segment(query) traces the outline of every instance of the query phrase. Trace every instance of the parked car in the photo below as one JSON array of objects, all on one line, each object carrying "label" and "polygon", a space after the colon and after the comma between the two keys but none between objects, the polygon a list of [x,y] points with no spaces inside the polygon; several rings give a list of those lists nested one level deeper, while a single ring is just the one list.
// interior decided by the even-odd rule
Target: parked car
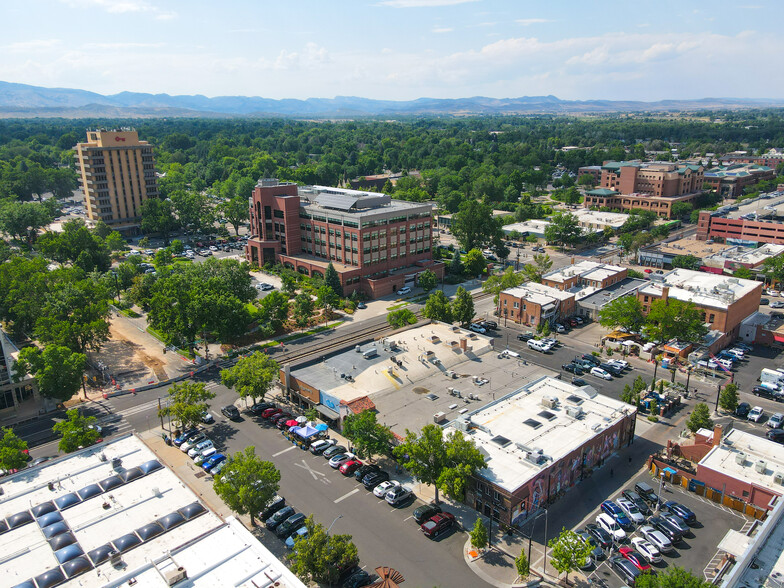
[{"label": "parked car", "polygon": [[207,435],[201,431],[196,434],[190,437],[184,442],[180,444],[180,450],[186,453],[192,448],[207,439]]},{"label": "parked car", "polygon": [[366,303],[365,303],[361,301],[359,303],[358,301],[356,308],[359,309],[366,309],[367,307]]},{"label": "parked car", "polygon": [[619,549],[619,553],[628,561],[632,563],[640,572],[645,572],[651,569],[651,567],[647,562],[643,555],[630,547],[624,546]]},{"label": "parked car", "polygon": [[290,506],[283,506],[268,518],[265,523],[267,528],[271,530],[275,530],[280,524],[290,517],[295,514],[294,508]]},{"label": "parked car", "polygon": [[196,428],[192,428],[182,433],[179,437],[175,437],[173,440],[173,444],[179,448],[183,443],[187,441],[192,437],[200,433],[202,433],[201,429]]},{"label": "parked car", "polygon": [[190,448],[187,452],[189,457],[194,458],[199,454],[210,448],[214,447],[213,441],[208,439],[207,439],[200,442],[196,445]]},{"label": "parked car", "polygon": [[584,354],[580,356],[581,359],[590,363],[594,366],[599,366],[601,362],[597,357],[591,354]]},{"label": "parked car", "polygon": [[643,498],[648,504],[653,505],[658,503],[658,497],[649,484],[645,482],[637,482],[634,487],[635,492],[637,492],[639,496]]},{"label": "parked car", "polygon": [[368,585],[373,582],[373,576],[364,570],[358,569],[350,574],[343,584],[343,588],[360,588]]},{"label": "parked car", "polygon": [[262,412],[261,414],[262,418],[267,419],[271,418],[273,416],[282,412],[282,409],[277,407],[270,407]]},{"label": "parked car", "polygon": [[456,520],[453,514],[445,512],[434,515],[420,526],[421,529],[425,536],[430,538],[434,538],[451,528],[455,524]]},{"label": "parked car", "polygon": [[582,541],[590,546],[592,550],[591,557],[594,561],[598,561],[605,558],[605,552],[594,537],[586,530],[577,531],[577,535],[581,538]]},{"label": "parked car", "polygon": [[659,563],[662,559],[661,553],[658,548],[644,538],[642,537],[635,537],[631,539],[631,543],[636,551],[642,555],[649,563]]},{"label": "parked car", "polygon": [[433,517],[433,516],[442,512],[442,510],[440,506],[433,504],[426,504],[421,506],[414,510],[413,515],[416,522],[421,525],[424,522],[428,520]]},{"label": "parked car", "polygon": [[607,362],[608,363],[619,366],[620,368],[625,370],[626,369],[630,367],[630,363],[626,361],[621,359],[608,359]]},{"label": "parked car", "polygon": [[287,428],[286,423],[296,419],[296,416],[289,414],[285,413],[281,413],[281,414],[274,417],[274,425],[277,429],[282,430]]},{"label": "parked car", "polygon": [[643,525],[638,530],[641,535],[662,553],[670,552],[673,549],[671,541],[663,533],[652,526],[648,525]]},{"label": "parked car", "polygon": [[297,538],[302,537],[307,537],[308,533],[308,530],[306,526],[302,526],[296,530],[296,531],[286,538],[285,543],[286,548],[290,550],[294,548]]},{"label": "parked car", "polygon": [[336,455],[345,453],[347,452],[347,448],[341,445],[334,445],[322,452],[322,456],[326,459],[330,459]]},{"label": "parked car", "polygon": [[338,469],[344,464],[355,459],[354,454],[350,453],[339,453],[330,458],[329,463],[330,467],[334,469]]},{"label": "parked car", "polygon": [[615,364],[610,363],[606,362],[600,365],[600,369],[602,369],[614,376],[619,377],[623,375],[623,368]]},{"label": "parked car", "polygon": [[286,502],[284,497],[276,494],[272,498],[267,504],[267,505],[258,515],[259,519],[265,521],[271,517],[274,513],[286,506]]},{"label": "parked car", "polygon": [[646,518],[643,515],[634,503],[624,498],[618,498],[616,503],[626,516],[636,525],[642,524]]},{"label": "parked car", "polygon": [[669,524],[678,531],[684,536],[690,533],[689,527],[684,520],[680,517],[671,512],[664,510],[662,510],[659,517]]},{"label": "parked car", "polygon": [[292,533],[305,525],[306,516],[302,513],[296,513],[281,523],[279,525],[275,530],[275,532],[278,537],[285,537],[291,535]]},{"label": "parked car", "polygon": [[227,405],[221,408],[221,413],[225,416],[231,420],[235,421],[240,419],[240,413],[236,406],[232,405]]},{"label": "parked car", "polygon": [[780,429],[772,429],[766,432],[766,438],[775,442],[784,444],[784,430]]},{"label": "parked car", "polygon": [[579,366],[572,362],[564,365],[562,365],[562,369],[567,372],[569,372],[579,376],[583,374],[583,369]]},{"label": "parked car", "polygon": [[214,423],[214,418],[213,414],[209,411],[207,410],[202,413],[201,421],[205,424],[210,424]]},{"label": "parked car", "polygon": [[311,444],[309,449],[312,454],[316,455],[320,455],[327,449],[337,444],[337,441],[333,439],[323,439],[315,441]]},{"label": "parked car", "polygon": [[613,556],[610,560],[611,569],[621,578],[623,582],[630,586],[634,586],[637,578],[641,573],[633,564],[622,556]]},{"label": "parked car", "polygon": [[400,486],[400,483],[398,481],[390,480],[384,480],[373,489],[373,493],[376,497],[380,498],[384,498],[388,492],[395,488]]},{"label": "parked car", "polygon": [[611,380],[613,379],[610,373],[599,367],[592,367],[589,372],[592,375],[600,378],[606,380]]},{"label": "parked car", "polygon": [[352,459],[342,464],[339,468],[340,473],[346,476],[350,476],[359,468],[364,464],[358,459]]},{"label": "parked car", "polygon": [[676,515],[686,523],[687,525],[692,526],[697,523],[696,515],[687,507],[675,501],[668,501],[663,503],[662,508]]},{"label": "parked car", "polygon": [[484,334],[487,332],[485,328],[480,325],[474,323],[469,326],[469,330],[480,334]]},{"label": "parked car", "polygon": [[273,288],[275,287],[270,284],[266,283],[260,283],[255,287],[261,291],[269,291],[275,289]]},{"label": "parked car", "polygon": [[613,538],[611,534],[601,527],[594,523],[590,523],[586,525],[585,529],[598,544],[603,549],[609,549],[613,544]]},{"label": "parked car", "polygon": [[490,320],[486,320],[481,323],[484,328],[491,330],[497,330],[498,326],[497,322]]},{"label": "parked car", "polygon": [[195,454],[193,457],[195,465],[201,465],[207,460],[217,453],[217,448],[214,447],[214,444]]},{"label": "parked car", "polygon": [[387,503],[393,506],[398,506],[413,496],[413,492],[410,489],[403,486],[398,486],[388,491],[385,495],[385,499]]},{"label": "parked car", "polygon": [[275,405],[272,403],[266,402],[254,403],[248,410],[251,413],[255,415],[260,415],[266,410],[270,408],[275,408]]},{"label": "parked car", "polygon": [[775,391],[765,386],[756,386],[752,388],[752,394],[756,396],[768,399],[778,401],[782,400],[782,396]]},{"label": "parked car", "polygon": [[535,335],[532,333],[522,333],[517,335],[517,339],[521,341],[526,342],[535,338]]},{"label": "parked car", "polygon": [[376,471],[368,474],[363,478],[362,482],[364,486],[367,490],[375,489],[378,485],[385,481],[389,481],[389,474],[384,471]]},{"label": "parked car", "polygon": [[630,529],[632,526],[632,522],[615,502],[611,500],[606,500],[601,503],[600,507],[603,512],[609,515],[613,518],[625,529]]},{"label": "parked car", "polygon": [[365,476],[373,472],[376,472],[381,470],[380,466],[373,464],[364,464],[356,470],[353,475],[357,481],[362,481]]},{"label": "parked car", "polygon": [[746,418],[751,410],[751,404],[744,402],[740,402],[735,410],[735,415],[741,418]]},{"label": "parked car", "polygon": [[627,489],[622,492],[622,496],[627,500],[633,503],[644,517],[648,516],[653,513],[650,508],[644,499],[636,492]]},{"label": "parked car", "polygon": [[748,413],[747,420],[752,421],[758,424],[763,418],[765,413],[762,407],[756,406]]},{"label": "parked car", "polygon": [[211,468],[210,473],[213,477],[215,480],[220,475],[223,468],[228,464],[228,460],[223,460],[213,467]]},{"label": "parked car", "polygon": [[624,541],[626,538],[626,533],[619,523],[611,516],[603,512],[596,517],[596,523],[607,532],[612,535],[615,541]]},{"label": "parked car", "polygon": [[654,516],[649,519],[649,523],[657,530],[659,531],[673,544],[680,542],[683,538],[683,534],[662,517]]},{"label": "parked car", "polygon": [[410,287],[406,286],[397,291],[397,295],[400,296],[406,295],[410,293],[411,293],[412,289]]},{"label": "parked car", "polygon": [[210,471],[217,465],[227,459],[227,456],[221,453],[217,453],[211,457],[202,464],[202,468],[206,471]]}]

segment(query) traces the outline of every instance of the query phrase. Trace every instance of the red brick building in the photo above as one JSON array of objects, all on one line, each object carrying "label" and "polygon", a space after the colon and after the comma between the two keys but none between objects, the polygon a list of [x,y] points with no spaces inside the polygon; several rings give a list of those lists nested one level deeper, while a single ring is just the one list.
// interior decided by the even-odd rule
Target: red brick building
[{"label": "red brick building", "polygon": [[392,200],[389,195],[318,186],[300,187],[292,183],[281,183],[274,179],[262,179],[255,188],[251,200],[250,219],[251,235],[246,247],[246,258],[253,266],[279,262],[286,267],[309,276],[322,276],[330,261],[337,270],[345,295],[359,291],[372,298],[387,295],[404,286],[414,285],[418,275],[427,268],[442,278],[445,264],[431,260],[432,207],[428,204],[414,203]]},{"label": "red brick building", "polygon": [[696,238],[702,240],[721,240],[725,241],[733,239],[761,243],[784,244],[784,224],[762,220],[748,220],[740,218],[729,218],[710,211],[701,211],[699,217]]},{"label": "red brick building", "polygon": [[704,185],[725,198],[736,198],[741,195],[746,187],[756,184],[761,181],[775,178],[776,174],[774,168],[753,164],[734,164],[726,166],[717,166],[706,171],[704,175]]}]

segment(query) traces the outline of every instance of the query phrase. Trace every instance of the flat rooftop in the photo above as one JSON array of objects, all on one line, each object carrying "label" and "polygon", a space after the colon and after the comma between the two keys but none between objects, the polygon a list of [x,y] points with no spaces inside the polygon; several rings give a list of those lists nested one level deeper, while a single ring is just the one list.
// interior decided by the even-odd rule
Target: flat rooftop
[{"label": "flat rooftop", "polygon": [[631,294],[635,292],[640,288],[648,284],[649,281],[635,278],[627,278],[604,289],[595,290],[581,298],[578,297],[579,305],[593,308],[600,309],[610,302],[623,296]]},{"label": "flat rooftop", "polygon": [[784,245],[772,244],[766,244],[760,247],[752,249],[738,246],[728,248],[709,257],[715,261],[728,261],[754,267],[759,266],[767,259],[784,253]]},{"label": "flat rooftop", "polygon": [[417,203],[393,199],[388,195],[379,193],[322,186],[306,186],[298,188],[298,193],[300,197],[300,207],[308,214],[338,215],[343,218],[360,218],[392,214],[432,214],[432,205],[427,203]]},{"label": "flat rooftop", "polygon": [[523,299],[542,306],[555,303],[557,301],[564,301],[574,297],[574,294],[560,290],[556,288],[533,282],[527,282],[520,286],[504,290],[503,293],[513,297]]},{"label": "flat rooftop", "polygon": [[551,223],[544,220],[533,219],[527,221],[509,224],[502,227],[503,231],[508,234],[512,231],[516,231],[520,233],[532,233],[543,234],[546,229]]},{"label": "flat rooftop", "polygon": [[678,268],[662,275],[651,275],[652,281],[644,287],[640,288],[639,293],[660,297],[664,286],[669,287],[668,296],[685,302],[693,302],[697,305],[726,309],[731,304],[757,289],[761,293],[761,282]]},{"label": "flat rooftop", "polygon": [[[781,496],[783,487],[774,481],[775,474],[784,472],[784,446],[760,436],[745,432],[738,429],[733,429],[723,437],[719,446],[712,448],[706,456],[699,462],[698,467],[706,467],[750,484],[754,484],[770,490]],[[764,471],[757,471],[757,466],[761,461],[765,463]],[[742,452],[745,456],[741,464],[738,457]]]},{"label": "flat rooftop", "polygon": [[448,424],[446,431],[467,429],[467,436],[474,441],[488,461],[488,467],[480,472],[483,477],[507,491],[514,492],[551,464],[565,457],[626,417],[635,412],[635,408],[618,400],[600,395],[590,386],[581,388],[546,375],[489,404]]},{"label": "flat rooftop", "polygon": [[[3,480],[0,519],[8,529],[0,535],[0,560],[7,587],[22,584],[34,578],[39,588],[58,584],[89,587],[130,585],[149,586],[169,586],[165,575],[182,567],[189,577],[177,586],[305,587],[297,578],[233,517],[224,521],[200,502],[198,497],[170,470],[163,466],[152,451],[135,435],[128,435],[22,471]],[[111,553],[116,553],[119,561],[112,563]]]},{"label": "flat rooftop", "polygon": [[784,195],[770,198],[756,198],[751,201],[745,201],[737,204],[739,209],[727,212],[726,217],[732,219],[737,219],[744,215],[755,214],[759,217],[772,216],[779,216],[784,214],[784,210],[780,210],[784,202]]},{"label": "flat rooftop", "polygon": [[646,251],[652,250],[660,252],[667,255],[693,255],[700,258],[704,258],[721,252],[729,248],[727,245],[720,243],[709,243],[705,240],[687,239],[679,239],[671,242],[665,242],[645,248]]},{"label": "flat rooftop", "polygon": [[595,224],[620,228],[629,218],[629,214],[620,213],[595,211],[585,208],[578,209],[571,212],[577,217],[578,221],[581,225],[586,224]]},{"label": "flat rooftop", "polygon": [[585,260],[578,263],[555,270],[543,275],[543,278],[551,281],[562,283],[576,276],[581,276],[587,279],[597,280],[601,280],[616,274],[627,269],[622,267],[588,260]]}]

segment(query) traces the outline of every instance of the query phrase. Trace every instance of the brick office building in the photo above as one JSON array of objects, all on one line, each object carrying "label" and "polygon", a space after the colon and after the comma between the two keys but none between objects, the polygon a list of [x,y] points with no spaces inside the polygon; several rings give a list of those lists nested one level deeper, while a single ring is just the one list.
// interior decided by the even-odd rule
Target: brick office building
[{"label": "brick office building", "polygon": [[775,220],[749,220],[741,218],[730,218],[720,213],[709,211],[700,211],[697,230],[696,238],[700,240],[721,240],[725,242],[740,242],[784,244],[784,224]]},{"label": "brick office building", "polygon": [[528,282],[522,285],[502,291],[499,296],[499,316],[517,323],[532,326],[537,326],[545,322],[553,322],[565,317],[571,316],[575,310],[575,295],[546,285],[533,282]]},{"label": "brick office building", "polygon": [[543,275],[541,284],[564,291],[578,292],[586,288],[602,289],[625,280],[629,271],[625,267],[585,260],[578,263],[555,270]]},{"label": "brick office building", "polygon": [[250,222],[252,236],[246,245],[246,259],[255,266],[279,262],[285,267],[309,276],[322,276],[330,261],[338,272],[345,295],[359,291],[372,298],[388,295],[401,287],[414,285],[418,274],[429,268],[441,279],[444,273],[444,263],[433,261],[431,255],[432,205],[393,200],[389,195],[318,186],[300,187],[292,183],[281,183],[274,179],[263,179],[256,186],[251,199]]},{"label": "brick office building", "polygon": [[776,174],[774,168],[753,164],[734,164],[726,166],[718,166],[707,170],[704,174],[704,185],[725,198],[736,198],[743,194],[744,189],[748,186],[754,185],[761,181],[775,178]]}]

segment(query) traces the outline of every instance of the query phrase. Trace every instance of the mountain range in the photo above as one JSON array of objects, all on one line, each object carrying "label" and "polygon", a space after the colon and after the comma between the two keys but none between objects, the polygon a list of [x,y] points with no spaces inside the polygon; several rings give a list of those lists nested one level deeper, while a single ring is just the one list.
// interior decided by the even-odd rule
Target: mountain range
[{"label": "mountain range", "polygon": [[50,88],[0,81],[0,117],[62,117],[69,118],[110,117],[256,117],[344,118],[390,116],[440,115],[447,116],[537,114],[580,114],[626,112],[653,112],[784,107],[784,99],[705,98],[696,100],[665,100],[653,102],[601,100],[562,100],[552,95],[497,99],[484,97],[449,99],[422,98],[408,101],[377,100],[358,97],[338,96],[334,98],[283,99],[279,100],[260,97],[234,96],[175,95],[126,92],[110,95],[104,95],[80,89]]}]

